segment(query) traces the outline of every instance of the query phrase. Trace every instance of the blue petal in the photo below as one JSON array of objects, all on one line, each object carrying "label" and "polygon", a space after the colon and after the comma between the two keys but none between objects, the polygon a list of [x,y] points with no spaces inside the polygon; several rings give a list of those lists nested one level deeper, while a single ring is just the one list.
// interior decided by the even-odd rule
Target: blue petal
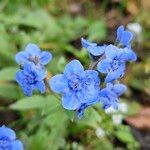
[{"label": "blue petal", "polygon": [[115,81],[114,80],[119,78],[119,76],[118,72],[114,71],[110,72],[109,72],[106,77],[105,80],[106,83],[109,82]]},{"label": "blue petal", "polygon": [[24,50],[24,52],[20,52],[16,54],[15,59],[17,63],[21,65],[28,61],[28,56],[29,58],[28,52],[27,54]]},{"label": "blue petal", "polygon": [[107,83],[106,87],[108,90],[112,90],[113,88],[113,84],[111,83]]},{"label": "blue petal", "polygon": [[75,110],[79,108],[81,104],[80,100],[78,100],[75,94],[71,93],[69,93],[65,94],[62,98],[62,104],[65,109],[71,110]]},{"label": "blue petal", "polygon": [[112,45],[108,45],[105,50],[106,59],[107,58],[113,59],[117,56],[118,50],[118,48]]},{"label": "blue petal", "polygon": [[83,103],[92,103],[100,101],[99,100],[99,91],[98,87],[96,87],[92,84],[90,85],[89,85],[85,88],[82,89],[82,97],[80,97],[80,101]]},{"label": "blue petal", "polygon": [[49,52],[43,51],[45,52],[42,52],[40,60],[41,60],[41,64],[44,65],[46,65],[50,60],[51,62],[52,56],[53,55]]},{"label": "blue petal", "polygon": [[44,81],[39,81],[41,82],[37,82],[36,85],[37,89],[42,93],[45,93],[46,89]]},{"label": "blue petal", "polygon": [[121,60],[128,61],[136,61],[137,57],[137,55],[129,48],[124,48],[122,51],[122,53],[120,57]]},{"label": "blue petal", "polygon": [[27,53],[33,57],[38,56],[40,56],[41,52],[39,47],[35,44],[28,44],[25,49]]},{"label": "blue petal", "polygon": [[100,80],[98,74],[98,72],[93,70],[87,70],[85,71],[85,75],[84,84],[85,84],[81,91],[83,91],[79,94],[81,94],[81,97],[80,98],[82,103],[87,103],[85,104],[93,102],[98,101],[98,99],[100,87],[99,88]]},{"label": "blue petal", "polygon": [[35,70],[34,72],[37,74],[36,79],[38,81],[44,80],[45,79],[47,75],[47,71],[43,69],[39,70]]},{"label": "blue petal", "polygon": [[100,83],[100,79],[98,75],[98,72],[94,70],[85,70],[84,73],[84,78],[85,78],[84,82],[91,84],[89,83],[95,83],[95,85],[99,86]]},{"label": "blue petal", "polygon": [[97,46],[97,44],[96,43],[88,42],[90,41],[83,39],[85,38],[81,38],[81,43],[84,48],[86,48],[90,46]]},{"label": "blue petal", "polygon": [[22,70],[18,70],[20,71],[17,71],[16,76],[16,80],[19,85],[23,85],[21,84],[25,81],[23,81],[24,79],[24,75]]},{"label": "blue petal", "polygon": [[123,26],[120,26],[117,30],[117,40],[122,44],[125,46],[129,46],[130,43],[133,37],[133,34],[131,32],[127,31],[125,31]]},{"label": "blue petal", "polygon": [[3,126],[1,127],[0,128],[0,139],[4,137],[7,137],[11,140],[15,140],[16,139],[16,135],[14,131],[11,129],[7,127]]},{"label": "blue petal", "polygon": [[73,74],[80,74],[84,72],[84,69],[81,63],[77,60],[73,60],[65,66],[64,73],[66,77],[69,77]]},{"label": "blue petal", "polygon": [[105,46],[90,46],[88,47],[87,48],[88,52],[91,54],[95,56],[99,56],[103,54],[105,50]]},{"label": "blue petal", "polygon": [[112,82],[120,77],[120,74],[116,71],[111,71],[113,72],[109,72],[106,77],[105,80],[106,83],[111,82]]},{"label": "blue petal", "polygon": [[36,70],[35,67],[34,63],[30,62],[26,63],[23,65],[23,71],[25,74],[29,74],[34,70]]},{"label": "blue petal", "polygon": [[137,60],[137,56],[135,52],[132,51],[132,54],[129,61],[136,61]]},{"label": "blue petal", "polygon": [[122,25],[118,27],[117,32],[117,40],[119,40],[119,42],[124,32],[124,26]]},{"label": "blue petal", "polygon": [[123,45],[128,46],[133,37],[133,34],[131,32],[127,31],[125,31],[122,36],[120,41]]},{"label": "blue petal", "polygon": [[127,48],[124,49],[123,48],[120,54],[120,57],[119,57],[121,61],[129,61],[129,60],[131,56],[132,55],[130,50]]},{"label": "blue petal", "polygon": [[68,91],[68,85],[67,80],[65,76],[61,74],[57,75],[56,75],[52,77],[49,81],[49,86],[51,87],[52,91],[53,91],[59,94],[62,93],[67,93]]},{"label": "blue petal", "polygon": [[111,65],[112,60],[108,58],[102,60],[98,63],[97,67],[98,71],[102,73],[108,73],[109,69]]},{"label": "blue petal", "polygon": [[119,96],[123,94],[126,90],[127,89],[125,85],[123,84],[115,84],[113,88],[114,92]]},{"label": "blue petal", "polygon": [[17,140],[16,140],[12,142],[11,147],[12,145],[12,150],[23,150],[23,145],[21,141]]},{"label": "blue petal", "polygon": [[22,89],[25,95],[28,96],[32,96],[32,92],[34,87],[33,86],[24,84],[23,86],[22,84]]},{"label": "blue petal", "polygon": [[117,70],[109,72],[106,77],[105,80],[106,83],[111,82],[117,79],[122,77],[124,74],[125,68],[125,64],[123,64],[125,63],[121,64]]}]

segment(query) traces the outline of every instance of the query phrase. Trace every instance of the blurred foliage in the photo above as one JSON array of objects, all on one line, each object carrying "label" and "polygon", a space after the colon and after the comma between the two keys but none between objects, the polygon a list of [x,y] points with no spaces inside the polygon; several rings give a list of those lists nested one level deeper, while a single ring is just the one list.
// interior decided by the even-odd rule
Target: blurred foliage
[{"label": "blurred foliage", "polygon": [[[150,54],[149,50],[150,46],[148,40],[150,35],[147,31],[149,27],[149,17],[146,11],[149,9],[145,1],[128,0],[124,1],[107,0],[97,1],[83,0],[79,1],[69,0],[62,0],[61,2],[58,0],[35,0],[31,1],[27,0],[1,0],[0,3],[0,111],[11,110],[11,113],[18,113],[19,117],[11,122],[7,122],[8,125],[19,131],[18,133],[24,142],[25,146],[25,149],[38,150],[50,149],[52,150],[63,149],[67,150],[71,149],[76,150],[93,149],[98,150],[129,149],[133,150],[138,148],[138,144],[131,131],[129,126],[122,124],[115,125],[112,121],[112,115],[106,115],[98,105],[86,110],[85,117],[81,120],[77,120],[73,113],[66,111],[62,108],[60,100],[47,92],[44,96],[40,96],[35,92],[34,96],[30,98],[25,98],[20,88],[15,81],[15,74],[17,67],[14,58],[18,50],[23,50],[28,43],[36,43],[43,49],[50,50],[53,54],[53,60],[47,67],[50,76],[62,71],[65,65],[70,59],[75,58],[79,59],[88,68],[89,60],[88,55],[84,49],[81,49],[80,38],[85,37],[100,44],[113,42],[115,38],[115,28],[121,24],[126,24],[129,22],[139,22],[142,26],[141,41],[137,42],[135,38],[134,48],[138,55],[138,59],[137,63],[131,64],[127,69],[127,76],[122,80],[130,87],[124,98],[125,101],[130,100],[135,100],[132,104],[128,101],[129,111],[127,114],[121,114],[124,116],[134,114],[140,106],[136,102],[144,103],[145,101],[150,104],[149,100],[150,96]],[[96,131],[99,128],[104,129],[105,135],[101,137],[97,136]],[[0,120],[0,124],[6,121],[1,116]]]}]

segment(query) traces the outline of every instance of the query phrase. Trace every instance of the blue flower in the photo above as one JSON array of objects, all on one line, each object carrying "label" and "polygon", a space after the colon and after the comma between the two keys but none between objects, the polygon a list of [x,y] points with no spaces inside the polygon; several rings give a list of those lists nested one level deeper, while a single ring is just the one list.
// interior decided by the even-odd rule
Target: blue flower
[{"label": "blue flower", "polygon": [[82,106],[87,104],[88,105],[97,101],[98,101],[99,91],[99,87],[100,81],[98,76],[98,72],[93,70],[85,70],[84,72],[84,69],[80,62],[78,60],[74,60],[69,63],[66,66],[64,70],[64,74],[60,74],[55,76],[51,78],[49,82],[51,89],[55,92],[63,95],[62,98],[62,104],[65,109],[72,110],[77,110],[81,109]]},{"label": "blue flower", "polygon": [[128,61],[134,61],[136,58],[136,56],[134,52],[127,48],[122,49],[120,48],[115,47],[117,46],[112,45],[108,45],[105,50],[105,59],[103,59],[99,62],[97,66],[99,72],[100,71],[102,73],[107,73],[107,75],[105,79],[105,82],[111,82],[123,76],[125,72],[125,63]]},{"label": "blue flower", "polygon": [[42,66],[46,65],[50,60],[51,62],[52,56],[53,55],[49,52],[48,51],[44,51],[42,52],[38,46],[34,44],[28,44],[25,49],[26,50],[18,53],[17,53],[15,58],[17,63],[20,65],[22,65],[28,62],[32,62],[36,65],[38,66]]},{"label": "blue flower", "polygon": [[127,31],[126,32],[123,25],[122,25],[118,27],[117,32],[117,40],[124,46],[130,47],[130,43],[133,38],[133,34],[131,32]]},{"label": "blue flower", "polygon": [[117,109],[118,107],[118,97],[123,94],[126,90],[126,86],[122,84],[114,84],[114,85],[110,83],[107,83],[107,84],[106,88],[105,88],[100,91],[100,96],[99,94],[100,100],[100,102],[102,102],[104,110],[105,109],[106,109],[110,107],[114,107],[112,108]]},{"label": "blue flower", "polygon": [[21,141],[20,140],[16,140],[16,136],[15,132],[11,129],[4,126],[0,127],[0,150],[23,150],[23,145]]},{"label": "blue flower", "polygon": [[105,50],[105,47],[107,46],[99,46],[95,43],[92,43],[87,40],[86,40],[83,38],[81,38],[81,43],[84,48],[86,48],[89,54],[95,56],[99,56],[103,54]]},{"label": "blue flower", "polygon": [[44,79],[45,79],[47,74],[45,70],[43,69],[44,70],[40,69],[37,69],[37,68],[34,63],[30,62],[28,62],[24,64],[22,69],[17,72],[16,75],[16,80],[20,86],[21,86],[23,91],[24,91],[25,95],[30,96],[32,95],[32,91],[35,89],[41,90],[39,91],[42,93],[46,92],[45,91],[45,86]]}]

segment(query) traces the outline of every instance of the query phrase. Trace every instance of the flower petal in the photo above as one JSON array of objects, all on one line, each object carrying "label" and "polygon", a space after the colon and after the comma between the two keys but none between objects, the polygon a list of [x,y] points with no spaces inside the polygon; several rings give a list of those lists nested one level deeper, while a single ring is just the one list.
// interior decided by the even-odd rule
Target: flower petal
[{"label": "flower petal", "polygon": [[18,72],[17,70],[16,76],[16,80],[19,85],[22,85],[24,77],[23,72],[24,71],[20,70]]},{"label": "flower petal", "polygon": [[106,77],[105,80],[106,83],[111,82],[117,79],[122,77],[124,74],[125,68],[125,64],[123,64],[125,63],[121,64],[117,70],[109,72]]},{"label": "flower petal", "polygon": [[46,89],[44,81],[39,81],[41,82],[37,82],[36,85],[37,89],[42,93],[45,93]]},{"label": "flower petal", "polygon": [[37,73],[36,80],[39,81],[44,80],[45,79],[47,75],[47,71],[44,69],[40,69],[42,70],[35,70],[36,75]]},{"label": "flower petal", "polygon": [[40,48],[35,44],[28,44],[25,49],[27,53],[33,57],[36,56],[40,56],[41,52]]},{"label": "flower petal", "polygon": [[108,45],[105,50],[106,59],[107,58],[113,59],[117,56],[118,48],[113,45]]},{"label": "flower petal", "polygon": [[20,140],[16,140],[14,141],[13,141],[11,145],[12,149],[13,150],[23,150],[23,145],[21,141]]},{"label": "flower petal", "polygon": [[27,54],[24,50],[23,52],[20,52],[16,54],[15,59],[18,65],[19,64],[21,65],[28,61],[28,56],[29,58],[28,52]]},{"label": "flower petal", "polygon": [[86,48],[90,46],[97,46],[97,44],[95,43],[89,42],[91,41],[86,40],[83,38],[81,38],[81,43],[84,48]]},{"label": "flower petal", "polygon": [[98,72],[93,70],[87,70],[85,71],[84,82],[83,80],[84,84],[84,85],[82,89],[80,94],[78,94],[78,97],[80,97],[80,101],[83,103],[87,103],[85,104],[93,102],[98,101],[100,86],[99,88],[100,80],[98,74]]},{"label": "flower petal", "polygon": [[16,139],[16,135],[14,131],[11,129],[5,126],[1,126],[3,127],[0,127],[0,139],[4,137],[7,137],[11,140],[15,140]]},{"label": "flower petal", "polygon": [[119,78],[120,76],[118,72],[116,71],[112,71],[108,73],[105,79],[105,81],[106,83],[111,82]]},{"label": "flower petal", "polygon": [[100,82],[100,79],[98,75],[98,72],[94,70],[85,70],[84,73],[84,78],[85,78],[84,82],[88,84],[95,83],[93,84],[99,86]]},{"label": "flower petal", "polygon": [[44,65],[46,65],[50,60],[51,62],[52,56],[52,54],[50,52],[46,51],[45,51],[43,52],[42,52],[40,60],[41,60],[41,64]]},{"label": "flower petal", "polygon": [[103,54],[105,50],[105,46],[88,46],[87,49],[89,53],[95,56],[99,56]]},{"label": "flower petal", "polygon": [[128,31],[124,31],[124,32],[122,36],[120,41],[123,45],[128,46],[131,41],[133,37],[133,34],[132,33]]},{"label": "flower petal", "polygon": [[25,95],[28,96],[32,96],[32,92],[34,88],[34,86],[32,86],[28,84],[28,86],[26,83],[22,85],[22,89]]},{"label": "flower petal", "polygon": [[99,62],[97,66],[98,71],[102,73],[108,73],[109,69],[109,68],[111,65],[112,60],[108,58],[106,59],[104,59]]},{"label": "flower petal", "polygon": [[62,104],[65,109],[71,110],[75,110],[79,108],[81,104],[81,103],[78,98],[77,98],[75,94],[71,93],[69,93],[65,94],[62,98]]},{"label": "flower petal", "polygon": [[56,75],[52,77],[49,81],[49,85],[53,91],[59,94],[62,93],[67,93],[69,89],[68,90],[68,85],[66,77],[62,74],[58,75]]},{"label": "flower petal", "polygon": [[114,92],[119,96],[123,94],[126,90],[127,89],[125,85],[123,84],[115,84],[113,88]]},{"label": "flower petal", "polygon": [[66,77],[69,77],[73,74],[80,74],[84,72],[84,69],[81,63],[77,60],[73,60],[65,66],[64,73]]},{"label": "flower petal", "polygon": [[136,61],[137,57],[135,53],[136,52],[134,52],[129,48],[124,48],[122,51],[120,58],[121,60],[126,61]]},{"label": "flower petal", "polygon": [[80,101],[83,103],[91,103],[98,102],[99,98],[99,89],[98,88],[94,88],[96,87],[92,84],[90,85],[89,85],[85,88],[82,89],[82,98],[80,95]]},{"label": "flower petal", "polygon": [[123,34],[124,30],[124,26],[122,25],[118,27],[117,32],[117,40],[121,41],[120,40]]}]

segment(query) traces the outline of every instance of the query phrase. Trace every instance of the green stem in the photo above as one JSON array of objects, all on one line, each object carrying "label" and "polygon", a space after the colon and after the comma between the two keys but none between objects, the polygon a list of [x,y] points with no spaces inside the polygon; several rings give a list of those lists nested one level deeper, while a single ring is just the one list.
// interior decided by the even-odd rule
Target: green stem
[{"label": "green stem", "polygon": [[59,100],[60,100],[60,97],[58,96],[54,93],[53,92],[50,88],[49,85],[48,81],[45,79],[44,80],[45,84],[48,90],[53,96]]}]

